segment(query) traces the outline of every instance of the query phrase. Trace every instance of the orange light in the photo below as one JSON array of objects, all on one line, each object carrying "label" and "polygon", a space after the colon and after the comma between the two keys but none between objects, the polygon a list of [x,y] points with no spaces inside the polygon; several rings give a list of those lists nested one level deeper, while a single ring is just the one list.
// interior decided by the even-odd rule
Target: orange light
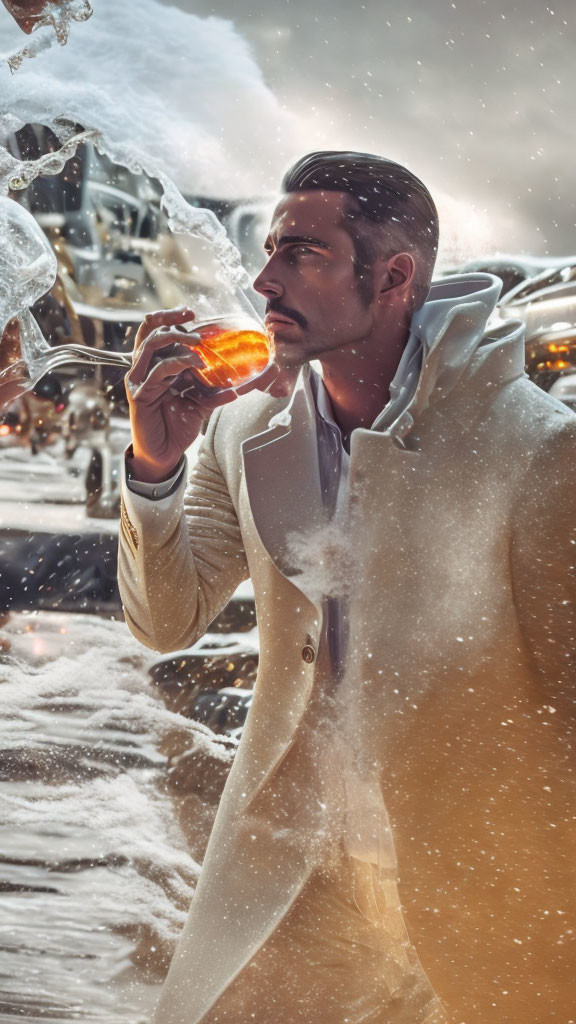
[{"label": "orange light", "polygon": [[3,424],[1,425],[0,426],[0,436],[6,436],[10,434],[11,433],[11,429],[9,425],[7,424]]}]

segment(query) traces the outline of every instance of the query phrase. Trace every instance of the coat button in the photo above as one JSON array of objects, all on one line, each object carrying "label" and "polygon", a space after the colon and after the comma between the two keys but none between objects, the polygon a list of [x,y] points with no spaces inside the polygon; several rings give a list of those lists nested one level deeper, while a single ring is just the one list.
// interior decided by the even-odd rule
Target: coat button
[{"label": "coat button", "polygon": [[315,659],[315,651],[313,646],[309,644],[303,645],[302,652],[301,652],[303,660],[307,663],[312,663]]}]

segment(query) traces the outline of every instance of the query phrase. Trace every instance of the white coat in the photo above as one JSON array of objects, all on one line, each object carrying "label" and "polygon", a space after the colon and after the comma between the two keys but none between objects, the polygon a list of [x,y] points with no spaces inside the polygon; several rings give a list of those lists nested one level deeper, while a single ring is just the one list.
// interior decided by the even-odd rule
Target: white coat
[{"label": "white coat", "polygon": [[[398,418],[384,430],[355,429],[351,438],[349,523],[342,544],[327,532],[320,493],[314,420],[304,370],[288,405],[255,391],[214,414],[189,476],[174,495],[152,503],[124,488],[118,576],[128,625],[137,638],[158,652],[186,647],[199,638],[242,580],[253,579],[261,649],[254,702],[219,809],[195,896],[155,1015],[156,1024],[272,1020],[250,995],[250,983],[276,941],[280,962],[288,963],[308,900],[318,900],[318,879],[330,877],[343,885],[381,885],[388,911],[388,953],[367,1008],[340,993],[337,1012],[277,1003],[278,1021],[410,1023],[441,1020],[543,1024],[573,1016],[576,871],[574,757],[574,656],[576,649],[576,416],[526,379],[522,325],[511,322],[484,333],[501,282],[477,273],[439,280],[411,325],[426,346],[416,394]],[[330,669],[323,651],[321,594],[327,586],[348,591],[351,615],[348,666],[336,693],[330,693]],[[317,915],[328,921],[334,901]]]}]

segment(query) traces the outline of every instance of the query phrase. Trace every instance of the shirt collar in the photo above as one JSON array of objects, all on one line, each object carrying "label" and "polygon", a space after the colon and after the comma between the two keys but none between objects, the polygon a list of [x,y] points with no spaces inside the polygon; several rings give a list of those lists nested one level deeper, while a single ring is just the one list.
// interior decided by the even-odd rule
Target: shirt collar
[{"label": "shirt collar", "polygon": [[317,412],[322,419],[328,423],[337,426],[333,412],[332,404],[329,395],[322,378],[321,373],[315,372],[310,377],[314,381],[313,390]]}]

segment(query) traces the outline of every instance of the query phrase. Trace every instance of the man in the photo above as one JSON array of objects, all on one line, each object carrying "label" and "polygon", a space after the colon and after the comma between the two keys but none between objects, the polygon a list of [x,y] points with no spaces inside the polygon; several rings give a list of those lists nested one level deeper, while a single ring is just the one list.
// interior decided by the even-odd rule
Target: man
[{"label": "man", "polygon": [[[429,191],[413,174],[389,160],[361,153],[311,153],[288,172],[265,246],[269,259],[254,285],[267,299],[267,323],[283,373],[300,372],[290,400],[254,391],[236,400],[216,394],[195,404],[172,392],[176,374],[190,374],[194,356],[182,354],[151,366],[155,351],[178,338],[177,325],[191,316],[187,310],[151,315],[139,331],[137,354],[127,380],[134,438],[123,488],[119,581],[129,628],[145,645],[161,651],[185,647],[201,636],[243,578],[253,578],[262,651],[254,701],[212,832],[200,881],[156,1011],[155,1024],[219,1024],[224,1021],[404,1024],[569,1021],[574,1016],[574,937],[576,914],[573,765],[576,509],[573,479],[576,416],[530,383],[525,374],[522,324],[507,322],[485,333],[501,282],[486,274],[454,276],[430,285],[439,228]],[[207,412],[223,401],[199,443],[188,480],[184,455]]]}]

